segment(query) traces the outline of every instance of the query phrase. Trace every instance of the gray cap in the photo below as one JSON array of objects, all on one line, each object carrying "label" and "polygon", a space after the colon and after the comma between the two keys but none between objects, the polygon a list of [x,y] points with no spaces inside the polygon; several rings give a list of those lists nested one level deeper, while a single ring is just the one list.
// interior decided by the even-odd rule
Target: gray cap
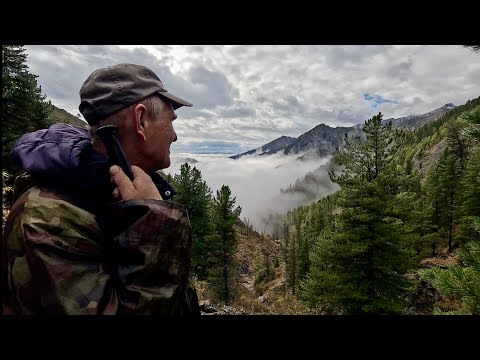
[{"label": "gray cap", "polygon": [[182,106],[192,106],[191,103],[168,92],[161,81],[155,73],[146,66],[124,63],[95,70],[86,80],[83,84],[80,90],[80,101],[79,110],[90,125],[93,125],[99,121],[119,111],[124,108],[140,101],[156,93],[171,100],[173,108],[176,109]]}]

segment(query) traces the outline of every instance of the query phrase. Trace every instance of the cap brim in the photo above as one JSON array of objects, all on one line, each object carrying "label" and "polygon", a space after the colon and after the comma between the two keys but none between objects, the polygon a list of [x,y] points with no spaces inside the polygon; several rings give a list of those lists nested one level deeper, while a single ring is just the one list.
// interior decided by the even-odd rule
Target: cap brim
[{"label": "cap brim", "polygon": [[190,107],[194,105],[193,104],[189,102],[166,91],[161,91],[163,92],[159,92],[158,94],[167,98],[171,100],[172,101],[172,105],[174,109],[175,110],[181,107],[182,106],[186,106]]}]

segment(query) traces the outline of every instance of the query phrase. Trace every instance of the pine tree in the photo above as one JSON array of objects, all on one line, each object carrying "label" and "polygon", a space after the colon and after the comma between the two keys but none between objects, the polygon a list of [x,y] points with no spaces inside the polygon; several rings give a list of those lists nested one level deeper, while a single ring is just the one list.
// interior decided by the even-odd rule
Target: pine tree
[{"label": "pine tree", "polygon": [[254,252],[253,261],[253,269],[255,278],[254,280],[254,284],[257,284],[264,280],[264,276],[265,274],[264,269],[264,265],[262,253],[260,249],[261,248],[256,248]]},{"label": "pine tree", "polygon": [[478,229],[480,226],[480,106],[469,112],[462,114],[461,118],[467,125],[464,131],[465,135],[472,140],[473,145],[470,153],[470,157],[467,162],[464,175],[461,182],[461,207],[460,211],[462,219],[462,235],[468,239],[473,240],[480,240],[479,236],[480,232]]},{"label": "pine tree", "polygon": [[187,162],[181,166],[179,175],[175,174],[172,184],[177,191],[175,201],[185,206],[192,226],[192,267],[195,274],[200,279],[205,280],[210,266],[210,259],[213,255],[214,245],[209,237],[212,232],[211,210],[212,192],[206,183],[202,178],[201,171],[194,167],[192,168]]},{"label": "pine tree", "polygon": [[265,274],[265,278],[267,282],[271,280],[272,278],[271,266],[270,257],[268,253],[264,253],[264,264]]},{"label": "pine tree", "polygon": [[305,213],[304,221],[300,235],[300,242],[298,250],[298,258],[297,283],[301,283],[310,271],[311,267],[311,253],[314,245],[322,231],[324,231],[326,227],[333,223],[333,218],[332,213],[335,206],[336,195],[328,195],[327,197],[323,198],[316,203],[311,205]]},{"label": "pine tree", "polygon": [[396,213],[396,197],[399,185],[392,183],[393,174],[392,161],[396,152],[402,143],[402,135],[392,129],[391,124],[382,124],[382,114],[380,113],[365,122],[363,129],[366,137],[364,141],[359,137],[352,139],[345,138],[345,149],[337,152],[336,159],[345,167],[341,175],[330,174],[332,180],[339,183],[342,188],[339,203],[341,210],[335,228],[325,230],[316,245],[312,258],[311,271],[302,287],[302,295],[311,302],[326,301],[347,313],[354,314],[366,313],[387,314],[400,313],[405,303],[404,297],[410,282],[402,275],[410,268],[409,253],[406,249],[404,225]]},{"label": "pine tree", "polygon": [[441,170],[443,169],[437,164],[432,170],[427,178],[425,187],[426,191],[426,202],[425,213],[429,214],[431,225],[430,233],[439,235],[437,236],[433,235],[431,241],[432,251],[432,255],[437,255],[438,238],[440,238],[445,231],[443,227],[446,222],[444,219],[444,204],[447,204],[446,193],[441,190],[441,184],[440,179],[442,175]]},{"label": "pine tree", "polygon": [[462,194],[461,192],[462,200],[462,205],[461,209],[462,219],[466,228],[469,229],[465,236],[470,240],[475,240],[480,241],[479,232],[475,231],[475,223],[480,223],[480,146],[477,146],[476,150],[466,164],[465,173],[461,183]]},{"label": "pine tree", "polygon": [[[431,281],[435,288],[448,297],[461,300],[463,304],[463,309],[455,313],[480,315],[480,243],[473,241],[467,245],[466,249],[459,252],[459,259],[460,265],[450,265],[444,270],[434,267],[420,270],[419,274],[423,277]],[[480,234],[480,225],[478,229]]]},{"label": "pine tree", "polygon": [[480,145],[480,106],[476,106],[472,111],[468,111],[462,114],[460,117],[468,126],[466,127],[464,132],[466,136],[468,136],[475,144]]},{"label": "pine tree", "polygon": [[237,236],[235,228],[235,224],[241,213],[241,206],[235,207],[236,197],[231,198],[231,191],[228,186],[222,185],[221,189],[216,191],[216,196],[213,200],[213,238],[216,243],[215,261],[211,272],[209,278],[214,290],[219,298],[227,303],[235,296],[235,283],[236,267],[234,255],[237,243]]},{"label": "pine tree", "polygon": [[287,249],[287,253],[286,272],[286,285],[292,290],[292,294],[295,294],[296,284],[296,277],[297,255],[297,245],[298,241],[296,237],[296,232],[290,236],[290,238]]},{"label": "pine tree", "polygon": [[441,222],[448,233],[448,250],[450,253],[452,249],[454,216],[456,206],[459,181],[458,174],[457,176],[456,161],[452,154],[447,151],[444,154],[439,163],[439,166],[441,175],[437,194],[442,200],[440,211],[441,217]]},{"label": "pine tree", "polygon": [[[466,244],[459,252],[459,264],[447,266],[447,269],[432,268],[420,270],[420,275],[431,281],[434,287],[449,298],[460,299],[464,307],[459,311],[452,313],[469,314],[480,314],[480,192],[480,113],[478,107],[472,111],[461,115],[468,125],[464,132],[476,145],[472,147],[469,158],[465,163],[465,167],[463,177],[460,182],[462,191],[460,195],[461,203],[459,207],[461,235],[465,238]],[[437,313],[441,313],[438,309]]]},{"label": "pine tree", "polygon": [[338,183],[342,186],[348,185],[352,181],[362,180],[370,182],[376,179],[377,177],[393,159],[398,150],[403,145],[404,136],[402,132],[392,129],[391,123],[386,124],[382,124],[382,119],[383,115],[379,113],[366,121],[362,128],[367,138],[363,141],[359,135],[352,139],[345,135],[345,142],[344,149],[336,152],[335,159],[339,165],[345,166],[340,176],[331,171],[330,174],[331,180]]},{"label": "pine tree", "polygon": [[463,135],[466,127],[463,121],[457,121],[452,122],[448,124],[447,129],[447,144],[449,152],[455,158],[456,173],[459,178],[463,173],[465,165],[464,165],[467,158],[469,154],[470,143],[470,139]]},{"label": "pine tree", "polygon": [[36,75],[30,73],[26,64],[27,53],[25,53],[26,49],[21,45],[2,45],[2,145],[3,149],[2,156],[2,160],[3,168],[9,171],[18,172],[11,160],[9,154],[14,142],[24,133],[48,127],[50,124],[48,118],[53,108],[50,102],[46,100],[46,96],[42,94],[41,87],[37,85]]},{"label": "pine tree", "polygon": [[462,197],[460,196],[461,182],[465,169],[465,163],[469,155],[470,140],[463,135],[465,126],[462,122],[455,120],[448,124],[446,137],[447,143],[447,147],[439,161],[428,178],[427,183],[427,191],[428,197],[432,206],[432,218],[433,224],[440,230],[439,235],[445,232],[448,236],[448,252],[452,251],[455,234],[455,224],[458,223],[460,217]]},{"label": "pine tree", "polygon": [[311,244],[314,241],[305,234],[301,234],[298,250],[298,261],[297,276],[298,280],[297,283],[303,281],[309,271],[310,265],[310,260],[309,256]]},{"label": "pine tree", "polygon": [[275,255],[274,260],[274,269],[277,269],[279,266],[280,265],[278,255]]}]

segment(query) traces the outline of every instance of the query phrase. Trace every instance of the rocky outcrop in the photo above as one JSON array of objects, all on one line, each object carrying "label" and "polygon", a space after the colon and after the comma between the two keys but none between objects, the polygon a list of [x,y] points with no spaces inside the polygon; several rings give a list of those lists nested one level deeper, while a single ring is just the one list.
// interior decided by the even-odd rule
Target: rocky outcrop
[{"label": "rocky outcrop", "polygon": [[201,315],[245,315],[247,314],[245,310],[241,308],[237,308],[232,306],[224,305],[212,305],[210,301],[211,300],[205,300],[200,302],[200,305]]}]

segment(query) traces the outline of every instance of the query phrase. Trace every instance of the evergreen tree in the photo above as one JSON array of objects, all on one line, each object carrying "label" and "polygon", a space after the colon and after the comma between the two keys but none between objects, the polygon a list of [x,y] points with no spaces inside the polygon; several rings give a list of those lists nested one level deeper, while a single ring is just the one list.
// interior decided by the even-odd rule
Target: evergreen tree
[{"label": "evergreen tree", "polygon": [[332,181],[336,182],[343,186],[359,180],[370,182],[376,179],[377,177],[393,159],[398,150],[402,145],[404,138],[403,132],[393,129],[391,123],[386,124],[382,124],[383,115],[379,113],[366,121],[363,128],[366,137],[365,141],[358,135],[352,139],[345,135],[345,142],[344,149],[336,152],[335,159],[339,165],[344,166],[344,169],[340,175],[336,175],[333,171],[329,173]]},{"label": "evergreen tree", "polygon": [[468,125],[464,132],[466,136],[470,138],[474,145],[470,153],[471,155],[466,165],[465,173],[463,178],[461,188],[463,189],[462,196],[462,204],[461,213],[463,218],[466,222],[468,227],[476,231],[477,237],[472,236],[473,239],[478,239],[478,235],[480,232],[480,151],[480,106],[477,106],[476,108],[469,112],[464,113],[460,118],[468,124]]},{"label": "evergreen tree", "polygon": [[463,173],[465,165],[464,165],[467,158],[469,154],[470,140],[469,138],[464,136],[465,128],[466,127],[463,121],[457,121],[452,122],[448,124],[447,129],[447,141],[449,153],[454,157],[455,161],[456,169],[456,173],[459,178]]},{"label": "evergreen tree", "polygon": [[46,100],[46,96],[42,94],[41,87],[37,85],[36,75],[30,73],[26,64],[27,53],[25,53],[26,49],[21,45],[2,45],[2,145],[3,149],[2,156],[2,160],[3,168],[10,172],[17,172],[19,171],[10,160],[9,153],[15,141],[22,135],[29,132],[48,127],[50,124],[48,118],[53,108],[50,102]]},{"label": "evergreen tree", "polygon": [[440,179],[441,175],[441,168],[437,165],[432,170],[432,171],[427,178],[425,187],[426,191],[426,202],[425,213],[429,214],[431,225],[430,233],[434,234],[435,232],[439,236],[433,236],[431,240],[432,255],[437,255],[438,238],[440,238],[445,229],[441,226],[446,222],[443,219],[443,204],[447,204],[447,200],[443,197],[444,193],[440,191],[441,187]]},{"label": "evergreen tree", "polygon": [[206,183],[202,178],[201,171],[194,167],[192,168],[187,162],[181,166],[179,175],[175,174],[172,183],[176,190],[175,201],[185,206],[192,226],[192,267],[195,274],[200,279],[205,280],[210,266],[210,260],[213,255],[215,245],[211,240],[209,236],[212,232],[211,210],[212,192]]},{"label": "evergreen tree", "polygon": [[351,139],[345,138],[345,149],[337,152],[336,159],[345,167],[341,175],[330,174],[332,180],[339,183],[342,188],[339,203],[341,211],[335,228],[324,231],[312,257],[312,269],[302,288],[303,296],[311,302],[319,301],[327,301],[347,313],[356,314],[364,313],[391,314],[400,313],[405,303],[404,296],[409,286],[408,280],[402,275],[410,268],[409,253],[405,248],[405,230],[402,222],[396,214],[396,198],[398,185],[392,186],[392,163],[395,153],[402,143],[402,135],[392,129],[391,124],[382,124],[382,114],[380,113],[365,122],[363,129],[366,137],[365,141],[358,137]]},{"label": "evergreen tree", "polygon": [[271,280],[273,277],[273,275],[271,269],[270,257],[268,253],[264,253],[264,264],[265,274],[265,278],[267,282]]},{"label": "evergreen tree", "polygon": [[231,191],[228,186],[222,185],[221,189],[216,191],[216,196],[213,200],[213,237],[216,244],[215,261],[209,278],[214,290],[219,298],[227,303],[235,296],[235,285],[236,265],[234,259],[234,255],[237,243],[237,236],[235,228],[235,224],[241,213],[241,206],[235,207],[236,197],[231,198]]},{"label": "evergreen tree", "polygon": [[273,278],[273,275],[271,267],[270,255],[266,252],[260,250],[262,249],[256,248],[254,255],[253,266],[255,277],[255,285],[263,281],[268,282]]},{"label": "evergreen tree", "polygon": [[470,153],[470,157],[465,164],[464,175],[461,181],[461,204],[459,208],[462,235],[467,242],[465,247],[459,251],[459,264],[447,266],[447,269],[431,268],[420,271],[420,275],[431,281],[434,287],[449,298],[460,299],[464,307],[459,311],[452,313],[469,314],[480,314],[480,193],[480,114],[478,107],[472,111],[464,114],[460,117],[466,121],[469,126],[464,133],[476,144]]},{"label": "evergreen tree", "polygon": [[480,145],[480,106],[476,106],[472,111],[468,111],[462,114],[460,117],[468,126],[465,128],[464,132],[475,144]]},{"label": "evergreen tree", "polygon": [[337,195],[333,194],[320,199],[317,203],[311,205],[305,213],[304,222],[301,229],[300,238],[300,243],[298,249],[298,258],[297,283],[301,283],[305,278],[311,269],[311,253],[315,242],[317,242],[320,235],[327,227],[333,225],[334,220],[332,214],[336,205]]},{"label": "evergreen tree", "polygon": [[[462,314],[469,314],[480,315],[480,243],[473,241],[467,245],[466,250],[459,251],[459,265],[450,265],[444,270],[434,267],[420,270],[420,275],[431,281],[435,288],[448,297],[461,300],[463,304],[463,308],[459,311],[453,313]],[[480,225],[477,229],[480,234]]]},{"label": "evergreen tree", "polygon": [[279,266],[280,265],[278,255],[275,255],[274,260],[274,269],[277,269]]},{"label": "evergreen tree", "polygon": [[290,236],[290,239],[286,251],[287,251],[286,274],[286,285],[292,290],[292,294],[295,294],[296,284],[297,249],[297,244],[298,242],[296,232]]},{"label": "evergreen tree", "polygon": [[462,200],[462,205],[461,210],[463,226],[462,225],[463,235],[467,240],[473,240],[480,241],[480,231],[476,231],[476,223],[480,223],[480,146],[477,146],[476,150],[466,164],[465,173],[461,183],[462,194],[461,192]]},{"label": "evergreen tree", "polygon": [[456,163],[455,159],[451,153],[446,151],[438,164],[441,175],[437,195],[442,201],[440,212],[441,216],[441,222],[448,233],[448,251],[452,251],[453,232],[454,216],[457,198],[457,194],[459,182],[459,179],[457,175]]},{"label": "evergreen tree", "polygon": [[298,279],[297,283],[300,283],[306,276],[310,268],[310,259],[309,257],[310,249],[313,239],[309,238],[306,234],[302,234],[300,240],[298,251],[298,264],[297,275]]},{"label": "evergreen tree", "polygon": [[253,269],[255,278],[254,283],[257,284],[264,280],[264,264],[262,254],[260,248],[256,248],[254,252],[253,261]]},{"label": "evergreen tree", "polygon": [[438,236],[444,233],[448,235],[448,252],[452,251],[453,243],[455,235],[455,225],[459,220],[460,217],[462,197],[460,196],[461,182],[465,169],[465,163],[469,154],[470,141],[463,135],[465,126],[459,120],[454,120],[448,124],[446,137],[447,143],[447,147],[439,161],[428,178],[427,183],[427,191],[432,207],[432,220],[434,225],[439,231]]}]

